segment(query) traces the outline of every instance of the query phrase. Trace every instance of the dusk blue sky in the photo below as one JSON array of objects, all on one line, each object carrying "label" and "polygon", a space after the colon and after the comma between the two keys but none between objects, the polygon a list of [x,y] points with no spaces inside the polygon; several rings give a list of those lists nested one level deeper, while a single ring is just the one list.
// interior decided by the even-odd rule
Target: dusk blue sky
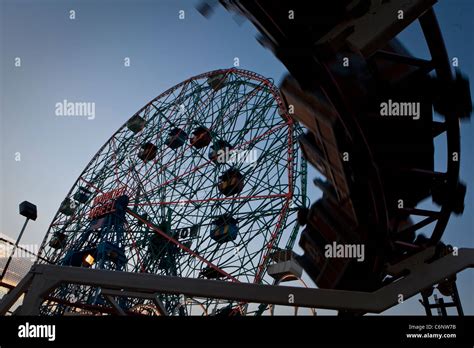
[{"label": "dusk blue sky", "polygon": [[[259,45],[255,39],[256,29],[247,21],[240,25],[220,6],[209,20],[203,17],[194,9],[198,1],[154,0],[80,0],[0,0],[0,148],[0,232],[16,239],[24,219],[18,213],[18,203],[27,200],[38,205],[38,219],[29,225],[21,243],[40,243],[60,203],[84,168],[97,151],[118,128],[140,108],[168,88],[192,76],[208,71],[233,66],[235,56],[240,59],[240,67],[274,79],[278,83],[287,70],[270,52]],[[473,32],[474,4],[473,0],[440,0],[435,7],[450,57],[458,57],[460,69],[472,79],[474,78],[473,53]],[[473,247],[473,190],[474,180],[472,123],[462,123],[462,144],[461,177],[468,185],[465,213],[458,217],[452,217],[444,237],[445,242],[460,247]],[[65,99],[76,102],[95,102],[97,116],[92,120],[82,117],[59,117],[55,115],[55,104]],[[414,55],[429,57],[417,22],[399,36],[402,41]],[[474,314],[474,294],[473,271],[468,270],[458,276],[465,313]],[[387,312],[391,314],[423,314],[423,310],[416,297]],[[442,169],[446,156],[444,151],[437,151],[436,162]],[[310,200],[315,201],[321,194],[309,183]],[[76,10],[76,20],[69,20],[69,10]],[[185,10],[185,20],[178,19],[179,10]],[[130,58],[131,67],[123,67],[126,56]],[[16,56],[21,58],[21,67],[14,66]],[[15,161],[16,152],[21,153],[21,161]],[[310,181],[316,174],[310,171]]]}]

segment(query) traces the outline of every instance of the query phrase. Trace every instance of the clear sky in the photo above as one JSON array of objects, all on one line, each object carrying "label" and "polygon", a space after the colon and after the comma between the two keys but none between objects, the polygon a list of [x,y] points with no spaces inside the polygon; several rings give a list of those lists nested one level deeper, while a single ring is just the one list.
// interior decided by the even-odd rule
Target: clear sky
[{"label": "clear sky", "polygon": [[[23,218],[18,215],[18,203],[26,199],[38,205],[39,218],[29,226],[21,243],[40,243],[60,203],[93,155],[122,124],[141,107],[168,88],[192,76],[208,71],[233,66],[235,56],[239,58],[241,68],[255,71],[278,82],[286,71],[285,67],[255,40],[255,30],[249,22],[239,23],[220,6],[209,20],[203,17],[194,9],[197,1],[157,0],[80,0],[0,0],[0,148],[0,232],[15,239],[23,223]],[[474,76],[473,57],[472,23],[474,3],[470,0],[442,0],[435,6],[450,56],[459,58],[459,66],[472,80]],[[472,123],[464,123],[462,131],[462,146],[461,177],[469,184],[464,216],[452,218],[445,234],[445,241],[456,246],[473,247],[473,200],[472,187],[474,183]],[[55,104],[65,99],[76,102],[95,102],[95,119],[89,120],[85,117],[59,117],[55,115]],[[427,51],[417,23],[399,36],[412,53],[427,57]],[[472,269],[459,275],[459,285],[465,312],[474,314]],[[422,314],[422,308],[415,298],[387,312],[393,314]],[[309,183],[309,193],[313,202],[321,194]],[[445,154],[442,150],[436,154],[436,161],[442,168]],[[130,58],[130,67],[123,66],[125,57]],[[16,57],[21,58],[21,67],[15,67]],[[70,20],[70,10],[74,10],[76,19]],[[179,19],[179,10],[184,10],[185,18]],[[317,175],[311,170],[309,179]],[[22,160],[16,161],[18,152]]]}]

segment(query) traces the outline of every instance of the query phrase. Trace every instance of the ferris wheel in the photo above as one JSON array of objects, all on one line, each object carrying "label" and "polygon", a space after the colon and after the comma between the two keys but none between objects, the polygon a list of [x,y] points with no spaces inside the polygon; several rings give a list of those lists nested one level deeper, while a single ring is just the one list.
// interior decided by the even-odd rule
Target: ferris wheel
[{"label": "ferris wheel", "polygon": [[[266,273],[269,258],[275,251],[292,248],[298,231],[297,210],[306,205],[306,162],[302,159],[296,140],[302,131],[288,114],[277,89],[270,80],[251,72],[233,68],[213,71],[193,77],[171,88],[148,103],[119,128],[90,161],[62,202],[51,224],[40,249],[40,256],[53,264],[184,277],[214,279],[233,282],[268,283],[274,281]],[[78,285],[58,288],[41,308],[44,314],[64,314],[77,307],[89,310],[101,307],[104,302],[99,289]],[[218,313],[223,310],[246,310],[242,303],[204,299],[197,300],[162,294],[158,298],[168,314],[188,315]],[[147,303],[126,299],[119,305],[132,312],[137,308],[146,308]]]}]

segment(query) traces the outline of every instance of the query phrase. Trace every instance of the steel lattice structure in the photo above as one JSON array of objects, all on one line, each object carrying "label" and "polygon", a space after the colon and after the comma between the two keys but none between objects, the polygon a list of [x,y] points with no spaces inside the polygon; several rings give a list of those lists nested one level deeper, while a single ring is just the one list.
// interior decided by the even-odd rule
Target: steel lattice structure
[{"label": "steel lattice structure", "polygon": [[[291,249],[297,234],[296,210],[305,205],[306,162],[302,159],[295,139],[302,132],[288,114],[277,89],[270,80],[251,72],[237,69],[215,70],[193,77],[164,92],[142,108],[107,141],[88,164],[67,195],[54,218],[41,246],[40,256],[54,264],[195,278],[220,279],[233,282],[268,283],[273,280],[266,275],[266,267],[272,252],[281,248]],[[44,314],[60,314],[69,311],[72,301],[100,307],[103,302],[99,289],[82,286],[63,286],[55,291],[52,297],[42,308]],[[199,307],[200,315],[236,306],[230,301],[182,299],[175,295],[161,295],[160,299],[168,313],[195,314],[194,307]],[[127,301],[121,304],[125,309],[146,308],[146,302]]]}]

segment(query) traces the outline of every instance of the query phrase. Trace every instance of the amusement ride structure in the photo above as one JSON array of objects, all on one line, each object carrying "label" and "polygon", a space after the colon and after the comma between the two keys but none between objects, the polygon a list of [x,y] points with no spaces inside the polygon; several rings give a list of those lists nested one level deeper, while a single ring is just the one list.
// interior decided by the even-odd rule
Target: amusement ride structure
[{"label": "amusement ride structure", "polygon": [[[271,81],[249,71],[231,69],[214,71],[191,78],[168,90],[147,104],[128,120],[95,155],[61,204],[40,250],[40,255],[52,264],[193,278],[222,279],[234,282],[267,283],[265,275],[269,257],[278,249],[292,250],[297,234],[296,211],[303,206],[306,162],[302,160],[296,143],[302,129],[288,116],[281,101],[278,90]],[[56,290],[44,311],[53,314],[63,313],[68,307],[57,303],[84,302],[93,306],[101,303],[99,293],[87,287],[64,286]],[[161,295],[160,300],[168,312],[187,314],[197,310],[207,314],[232,305],[213,301],[188,301],[184,307],[177,296]],[[128,309],[143,308],[142,300],[122,304]]]},{"label": "amusement ride structure", "polygon": [[[152,100],[128,120],[94,156],[61,204],[41,247],[41,260],[0,305],[0,313],[5,313],[22,293],[28,292],[17,314],[93,314],[97,313],[183,315],[257,315],[274,312],[274,305],[336,309],[341,314],[379,313],[420,292],[428,316],[435,307],[446,313],[446,306],[453,306],[463,313],[456,287],[456,273],[474,265],[474,252],[470,249],[458,249],[440,241],[452,214],[463,214],[466,187],[460,180],[460,120],[470,118],[472,106],[468,80],[458,70],[454,74],[432,6],[435,0],[278,2],[221,0],[223,6],[248,18],[262,34],[259,39],[290,71],[278,90],[269,80],[251,72],[234,68],[214,71],[188,79]],[[395,37],[418,18],[432,59],[414,58]],[[306,194],[306,160],[327,179],[314,181],[324,194],[310,206]],[[364,246],[364,259],[326,257],[325,247],[334,244]],[[435,168],[435,138],[445,136],[446,170]],[[318,288],[281,287],[286,280],[301,280],[303,268]],[[412,113],[381,117],[381,104],[403,106]],[[429,303],[434,289],[453,301]],[[298,255],[292,250],[302,228],[298,243],[305,253]],[[418,206],[430,198],[438,210]],[[201,11],[206,14],[210,6],[202,5]]]}]

